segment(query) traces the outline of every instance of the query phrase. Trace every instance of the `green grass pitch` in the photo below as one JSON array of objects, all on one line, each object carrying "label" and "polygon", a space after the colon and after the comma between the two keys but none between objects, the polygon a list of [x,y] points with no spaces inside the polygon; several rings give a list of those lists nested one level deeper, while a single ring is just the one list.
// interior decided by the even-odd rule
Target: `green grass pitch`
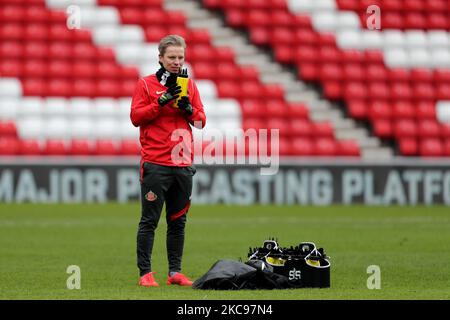
[{"label": "green grass pitch", "polygon": [[[167,263],[165,252],[165,237],[166,223],[163,215],[157,232],[153,258],[154,271],[161,286],[157,288],[142,288],[137,286],[138,277],[135,254],[136,231],[140,213],[139,204],[62,205],[0,204],[0,299],[220,299],[302,300],[314,299],[450,299],[450,210],[445,207],[387,207],[341,206],[319,207],[293,206],[193,206],[189,212],[183,266],[183,271],[193,279],[199,278],[219,259],[245,259],[249,247],[259,246],[267,237],[276,236],[281,246],[295,245],[303,241],[313,241],[331,257],[331,288],[324,289],[209,291],[166,285]],[[65,272],[70,264],[81,268],[81,289],[69,290],[65,284],[70,274]],[[367,267],[375,264],[381,269],[381,289],[367,289]]]}]

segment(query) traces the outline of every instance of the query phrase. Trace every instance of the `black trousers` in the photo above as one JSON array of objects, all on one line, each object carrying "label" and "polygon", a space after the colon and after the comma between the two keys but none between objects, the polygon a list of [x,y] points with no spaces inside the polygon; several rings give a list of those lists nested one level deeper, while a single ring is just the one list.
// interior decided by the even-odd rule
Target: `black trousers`
[{"label": "black trousers", "polygon": [[137,236],[137,263],[141,276],[151,271],[151,258],[154,240],[155,229],[157,228],[164,203],[166,204],[167,235],[166,237],[167,255],[169,267],[169,272],[180,272],[184,245],[186,216],[190,206],[190,201],[192,189],[192,179],[195,172],[195,167],[176,167],[162,166],[146,162],[143,165],[143,173],[141,185],[141,218],[139,224]]}]

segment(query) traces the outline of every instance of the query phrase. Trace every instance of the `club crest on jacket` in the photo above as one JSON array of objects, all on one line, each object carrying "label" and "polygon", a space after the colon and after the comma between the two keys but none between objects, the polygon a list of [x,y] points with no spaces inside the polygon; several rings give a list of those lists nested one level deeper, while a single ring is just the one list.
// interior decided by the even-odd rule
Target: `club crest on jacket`
[{"label": "club crest on jacket", "polygon": [[154,192],[150,191],[145,195],[145,199],[149,201],[155,201],[157,199],[157,195]]}]

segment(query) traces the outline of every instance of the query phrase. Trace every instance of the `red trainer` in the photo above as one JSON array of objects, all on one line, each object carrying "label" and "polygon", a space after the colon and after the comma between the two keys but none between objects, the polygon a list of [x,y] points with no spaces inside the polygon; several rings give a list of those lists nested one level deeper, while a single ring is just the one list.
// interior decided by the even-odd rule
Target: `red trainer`
[{"label": "red trainer", "polygon": [[192,286],[193,282],[190,280],[183,274],[179,272],[177,272],[174,276],[170,277],[169,275],[167,282],[167,285],[171,285],[174,284],[182,286]]},{"label": "red trainer", "polygon": [[153,274],[156,272],[150,272],[141,277],[140,278],[139,282],[139,286],[150,287],[159,287],[159,285],[155,280],[153,276]]}]

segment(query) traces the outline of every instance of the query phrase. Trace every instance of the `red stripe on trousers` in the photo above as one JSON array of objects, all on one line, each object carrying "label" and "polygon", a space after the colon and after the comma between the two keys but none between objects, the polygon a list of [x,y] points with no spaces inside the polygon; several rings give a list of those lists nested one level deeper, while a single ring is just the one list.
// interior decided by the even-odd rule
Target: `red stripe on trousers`
[{"label": "red stripe on trousers", "polygon": [[173,221],[180,217],[186,213],[190,207],[191,202],[189,200],[187,204],[181,211],[180,211],[170,216],[169,219],[171,221]]}]

